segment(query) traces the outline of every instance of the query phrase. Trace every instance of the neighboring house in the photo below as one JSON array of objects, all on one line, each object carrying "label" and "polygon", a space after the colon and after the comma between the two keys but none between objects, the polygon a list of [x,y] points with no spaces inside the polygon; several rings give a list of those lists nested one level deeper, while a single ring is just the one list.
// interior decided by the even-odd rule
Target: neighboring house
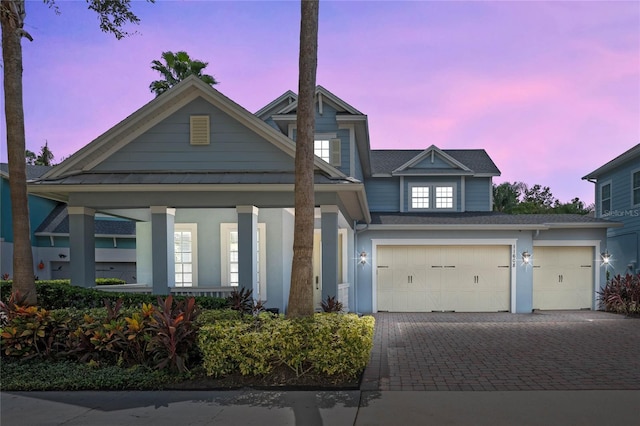
[{"label": "neighboring house", "polygon": [[[451,150],[430,146],[423,150],[370,150],[367,116],[320,86],[316,90],[315,181],[314,297],[316,306],[328,296],[336,296],[352,311],[495,311],[530,312],[534,309],[561,309],[596,308],[596,292],[605,281],[598,253],[606,246],[606,229],[617,224],[597,218],[575,215],[508,215],[492,212],[492,178],[501,174],[484,149]],[[193,76],[147,104],[31,184],[30,192],[68,203],[72,284],[87,285],[94,280],[94,234],[90,230],[99,212],[136,221],[137,283],[150,286],[155,294],[166,294],[171,286],[191,290],[241,287],[253,290],[254,298],[266,301],[266,306],[286,310],[290,283],[294,219],[293,199],[297,96],[289,90],[254,115]]]},{"label": "neighboring house", "polygon": [[607,249],[611,257],[611,269],[614,274],[639,273],[640,269],[640,151],[640,143],[582,178],[595,184],[596,217],[622,223],[623,227],[609,229],[607,236]]},{"label": "neighboring house", "polygon": [[[41,279],[70,279],[69,244],[69,221],[65,203],[36,195],[28,194],[34,275]],[[96,245],[96,256],[95,273],[97,278],[120,278],[130,283],[136,282],[135,251],[135,222],[99,214],[95,223]],[[13,276],[13,235],[8,166],[5,162],[0,164],[0,275]],[[53,168],[48,166],[27,165],[27,180],[31,181],[38,178]]]}]

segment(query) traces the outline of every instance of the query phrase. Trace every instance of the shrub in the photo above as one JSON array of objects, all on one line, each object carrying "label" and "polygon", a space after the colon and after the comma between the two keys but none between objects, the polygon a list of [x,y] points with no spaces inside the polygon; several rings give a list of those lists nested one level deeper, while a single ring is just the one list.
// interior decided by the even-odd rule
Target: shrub
[{"label": "shrub", "polygon": [[[69,280],[36,281],[36,287],[38,299],[38,306],[48,310],[70,308],[87,309],[104,307],[104,299],[114,303],[118,300],[122,300],[123,307],[140,307],[143,303],[154,304],[157,299],[157,295],[131,293],[107,292],[69,285]],[[197,306],[201,309],[224,309],[227,305],[227,300],[223,298],[200,296],[195,298]],[[7,302],[11,296],[11,281],[0,282],[0,300]],[[188,296],[175,296],[174,300],[178,301],[185,300]]]},{"label": "shrub", "polygon": [[203,365],[208,375],[217,377],[238,371],[244,375],[265,375],[277,367],[286,366],[300,376],[310,372],[328,376],[354,378],[365,368],[373,343],[373,317],[359,317],[354,314],[337,315],[333,314],[316,314],[312,317],[299,319],[287,319],[283,317],[263,313],[255,318],[246,316],[235,320],[219,320],[201,327],[198,334],[198,344],[203,357]]},{"label": "shrub", "polygon": [[608,280],[606,284],[599,293],[601,304],[605,311],[620,313],[628,315],[640,315],[640,274],[634,275],[628,274],[624,276],[618,275]]},{"label": "shrub", "polygon": [[322,301],[321,306],[324,312],[331,313],[337,313],[342,312],[343,308],[343,304],[342,303],[338,301],[336,297],[328,296],[327,297],[326,301]]}]

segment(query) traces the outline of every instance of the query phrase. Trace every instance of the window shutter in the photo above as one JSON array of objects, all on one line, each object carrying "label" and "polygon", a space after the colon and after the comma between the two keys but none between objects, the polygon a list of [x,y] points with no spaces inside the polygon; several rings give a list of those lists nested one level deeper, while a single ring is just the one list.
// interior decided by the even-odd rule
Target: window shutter
[{"label": "window shutter", "polygon": [[209,115],[200,115],[198,116],[190,116],[190,145],[210,145],[210,134]]},{"label": "window shutter", "polygon": [[337,167],[341,166],[341,142],[340,138],[330,139],[330,160],[331,158],[330,164]]}]

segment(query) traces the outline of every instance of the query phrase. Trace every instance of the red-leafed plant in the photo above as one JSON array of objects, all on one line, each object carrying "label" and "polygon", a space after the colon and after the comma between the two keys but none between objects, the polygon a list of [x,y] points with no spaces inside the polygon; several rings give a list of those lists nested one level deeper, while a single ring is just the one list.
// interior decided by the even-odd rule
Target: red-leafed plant
[{"label": "red-leafed plant", "polygon": [[640,274],[632,275],[627,273],[625,276],[617,275],[609,280],[599,293],[601,304],[605,311],[620,313],[628,315],[640,315]]},{"label": "red-leafed plant", "polygon": [[193,323],[198,314],[195,303],[195,299],[191,297],[174,304],[173,298],[170,294],[166,299],[158,298],[158,305],[152,316],[154,321],[148,326],[153,332],[148,348],[152,356],[156,369],[162,369],[167,368],[181,372],[188,371],[187,364],[188,358],[196,343],[196,328]]}]

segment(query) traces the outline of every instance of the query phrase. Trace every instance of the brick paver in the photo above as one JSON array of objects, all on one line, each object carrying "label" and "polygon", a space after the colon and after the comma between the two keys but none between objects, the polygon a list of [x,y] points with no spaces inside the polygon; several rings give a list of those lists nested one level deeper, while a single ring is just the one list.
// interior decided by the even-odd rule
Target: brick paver
[{"label": "brick paver", "polygon": [[361,384],[361,390],[446,390],[455,391],[478,390],[498,391],[511,390],[611,390],[640,389],[640,320],[597,311],[546,311],[529,314],[488,313],[375,313],[376,322],[374,347]]}]

